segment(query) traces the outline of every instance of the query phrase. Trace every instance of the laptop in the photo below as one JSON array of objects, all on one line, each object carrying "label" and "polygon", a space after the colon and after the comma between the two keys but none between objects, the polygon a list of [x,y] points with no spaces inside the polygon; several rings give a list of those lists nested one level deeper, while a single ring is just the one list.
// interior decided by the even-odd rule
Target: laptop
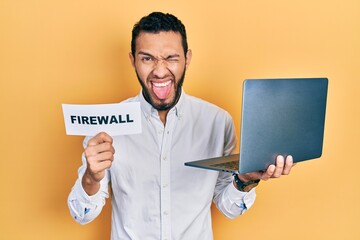
[{"label": "laptop", "polygon": [[292,155],[295,163],[318,158],[322,156],[328,82],[328,78],[297,78],[293,79],[248,79],[243,82],[243,92],[240,134],[240,153],[232,155],[188,162],[184,163],[187,166],[242,174],[257,171],[266,170],[270,164],[275,164],[276,157],[279,155],[287,156]]}]

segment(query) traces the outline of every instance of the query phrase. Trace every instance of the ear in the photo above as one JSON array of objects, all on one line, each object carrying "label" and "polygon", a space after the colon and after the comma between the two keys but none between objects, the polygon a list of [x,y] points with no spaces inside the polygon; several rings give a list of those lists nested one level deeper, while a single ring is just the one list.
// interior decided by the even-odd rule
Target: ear
[{"label": "ear", "polygon": [[129,54],[129,58],[132,66],[133,66],[134,69],[135,67],[135,58],[131,52]]},{"label": "ear", "polygon": [[192,58],[192,53],[191,49],[188,49],[187,54],[186,52],[186,57],[185,62],[186,60],[185,65],[186,69],[188,69],[190,63]]}]

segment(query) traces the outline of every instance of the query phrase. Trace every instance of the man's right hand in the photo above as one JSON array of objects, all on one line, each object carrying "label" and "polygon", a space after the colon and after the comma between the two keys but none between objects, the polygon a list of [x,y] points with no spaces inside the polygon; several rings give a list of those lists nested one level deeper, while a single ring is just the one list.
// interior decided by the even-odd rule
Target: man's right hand
[{"label": "man's right hand", "polygon": [[105,170],[111,167],[114,157],[115,150],[112,144],[113,140],[111,136],[104,132],[101,132],[89,140],[84,152],[86,159],[87,163],[87,167],[82,180],[82,185],[85,191],[89,195],[93,195],[99,191],[100,185],[100,181],[104,178],[105,174]]}]

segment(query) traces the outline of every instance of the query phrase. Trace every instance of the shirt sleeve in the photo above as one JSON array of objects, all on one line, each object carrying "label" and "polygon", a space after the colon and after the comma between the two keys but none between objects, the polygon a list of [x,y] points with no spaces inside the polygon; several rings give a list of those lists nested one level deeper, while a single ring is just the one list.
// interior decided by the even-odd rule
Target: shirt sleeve
[{"label": "shirt sleeve", "polygon": [[233,219],[242,214],[246,212],[254,203],[256,196],[255,187],[248,192],[242,192],[236,189],[233,183],[233,177],[230,173],[220,172],[215,189],[214,196],[214,202],[217,208],[228,218]]},{"label": "shirt sleeve", "polygon": [[[78,171],[78,178],[75,183],[68,197],[68,205],[71,215],[75,221],[81,224],[85,224],[90,222],[96,218],[100,213],[105,203],[106,198],[110,195],[108,194],[109,174],[110,174],[108,170],[106,171],[104,179],[100,183],[100,188],[98,192],[94,195],[90,196],[86,193],[82,186],[82,178],[86,169],[86,161],[84,153],[82,156],[82,165]],[[84,142],[84,146],[88,145],[87,144],[88,138],[85,138]]]},{"label": "shirt sleeve", "polygon": [[[254,202],[256,197],[255,188],[248,192],[242,192],[237,190],[233,184],[233,177],[231,173],[224,172],[220,172],[217,181],[215,188],[213,201],[218,209],[228,218],[233,219],[242,214],[246,211],[252,206]],[[228,155],[233,153],[235,149],[236,145],[236,137],[234,124],[231,117],[229,116],[226,123],[225,136],[224,155]]]}]

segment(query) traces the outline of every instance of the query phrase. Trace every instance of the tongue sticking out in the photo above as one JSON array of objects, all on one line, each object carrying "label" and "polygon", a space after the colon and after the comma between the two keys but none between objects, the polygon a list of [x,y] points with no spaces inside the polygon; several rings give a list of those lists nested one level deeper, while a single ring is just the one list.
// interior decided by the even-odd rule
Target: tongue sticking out
[{"label": "tongue sticking out", "polygon": [[162,86],[157,85],[156,87],[154,83],[153,85],[153,90],[158,99],[163,100],[167,98],[170,93],[172,84],[162,84]]}]

